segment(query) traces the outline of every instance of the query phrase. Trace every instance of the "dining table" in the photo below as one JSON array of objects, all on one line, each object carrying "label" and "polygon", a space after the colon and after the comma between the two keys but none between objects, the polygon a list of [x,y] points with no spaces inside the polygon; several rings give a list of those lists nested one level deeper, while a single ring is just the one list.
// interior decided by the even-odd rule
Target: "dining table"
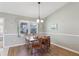
[{"label": "dining table", "polygon": [[41,35],[37,36],[33,36],[29,35],[31,36],[26,36],[25,39],[27,48],[30,50],[30,51],[32,55],[33,49],[36,49],[40,51],[38,52],[43,51],[41,52],[47,51],[48,51],[48,50],[50,46],[50,37],[49,36]]}]

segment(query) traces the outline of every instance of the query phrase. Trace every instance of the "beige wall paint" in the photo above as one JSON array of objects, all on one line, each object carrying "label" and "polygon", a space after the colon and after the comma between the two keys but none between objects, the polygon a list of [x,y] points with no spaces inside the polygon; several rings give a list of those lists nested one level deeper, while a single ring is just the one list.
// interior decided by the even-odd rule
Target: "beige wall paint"
[{"label": "beige wall paint", "polygon": [[[45,32],[52,34],[52,38],[54,39],[51,40],[53,44],[54,43],[61,45],[65,47],[70,48],[74,50],[79,51],[79,45],[78,47],[79,43],[79,3],[71,3],[66,6],[58,10],[54,13],[47,17],[46,20],[45,25],[44,23],[45,29],[44,28]],[[58,24],[58,29],[55,29],[57,30],[50,29],[51,25],[53,25],[54,24]],[[57,35],[59,34],[56,35],[51,33],[57,33],[61,34],[62,33],[67,35]]]}]

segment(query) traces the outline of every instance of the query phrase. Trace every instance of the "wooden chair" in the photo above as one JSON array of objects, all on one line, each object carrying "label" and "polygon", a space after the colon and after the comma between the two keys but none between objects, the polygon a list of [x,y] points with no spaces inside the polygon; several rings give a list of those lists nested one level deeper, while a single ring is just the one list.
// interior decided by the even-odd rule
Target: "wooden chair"
[{"label": "wooden chair", "polygon": [[[40,42],[37,40],[33,41],[31,41],[31,47],[30,45],[31,51],[32,56],[34,54],[39,54],[40,56],[41,52],[42,46]],[[36,50],[35,51],[35,52],[32,51]]]},{"label": "wooden chair", "polygon": [[50,37],[48,36],[43,36],[41,42],[43,46],[42,48],[43,48],[45,52],[49,52],[48,51],[50,47]]},{"label": "wooden chair", "polygon": [[44,53],[45,50],[47,52],[49,50],[50,46],[50,36],[37,36],[36,38],[38,39],[41,44],[41,47]]}]

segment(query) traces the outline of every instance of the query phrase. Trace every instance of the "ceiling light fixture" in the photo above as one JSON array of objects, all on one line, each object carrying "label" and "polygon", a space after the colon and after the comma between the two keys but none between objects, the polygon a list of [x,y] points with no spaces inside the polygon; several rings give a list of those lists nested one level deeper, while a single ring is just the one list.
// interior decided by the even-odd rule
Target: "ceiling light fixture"
[{"label": "ceiling light fixture", "polygon": [[37,23],[41,23],[39,22],[43,23],[45,21],[41,19],[40,18],[40,2],[38,2],[38,16]]}]

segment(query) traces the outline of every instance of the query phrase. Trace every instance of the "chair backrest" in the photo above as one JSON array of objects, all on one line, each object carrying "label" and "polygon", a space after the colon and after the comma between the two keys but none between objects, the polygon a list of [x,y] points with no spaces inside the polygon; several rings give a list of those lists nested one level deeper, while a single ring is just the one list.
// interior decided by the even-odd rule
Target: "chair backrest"
[{"label": "chair backrest", "polygon": [[37,47],[35,48],[42,46],[42,45],[48,47],[50,47],[50,36],[48,36],[40,35],[33,38],[38,39],[36,41],[32,42],[32,47],[34,48]]},{"label": "chair backrest", "polygon": [[31,46],[32,44],[32,48],[41,48],[41,45],[39,41],[37,40],[33,41],[32,40]]},{"label": "chair backrest", "polygon": [[41,35],[36,37],[41,43],[41,44],[50,46],[50,36],[46,36],[42,35],[44,36]]}]

